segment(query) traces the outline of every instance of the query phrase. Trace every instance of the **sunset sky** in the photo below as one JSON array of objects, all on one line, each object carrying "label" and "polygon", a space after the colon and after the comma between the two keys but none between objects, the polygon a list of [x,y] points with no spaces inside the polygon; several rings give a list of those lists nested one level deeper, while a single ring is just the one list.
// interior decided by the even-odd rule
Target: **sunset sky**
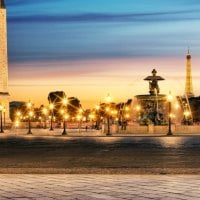
[{"label": "sunset sky", "polygon": [[150,74],[153,68],[157,69],[159,75],[167,79],[160,84],[161,92],[167,94],[170,90],[175,96],[184,94],[186,54],[189,45],[192,54],[193,74],[193,82],[195,95],[200,95],[200,13],[200,0],[170,0],[166,1],[156,0],[45,0],[4,0],[7,6],[8,22],[9,80],[11,100],[21,100],[26,101],[30,99],[37,104],[47,103],[47,96],[50,91],[61,90],[65,91],[68,96],[75,96],[80,99],[84,107],[91,107],[105,98],[109,92],[116,102],[123,101],[136,95],[148,93],[148,83],[142,80]]}]

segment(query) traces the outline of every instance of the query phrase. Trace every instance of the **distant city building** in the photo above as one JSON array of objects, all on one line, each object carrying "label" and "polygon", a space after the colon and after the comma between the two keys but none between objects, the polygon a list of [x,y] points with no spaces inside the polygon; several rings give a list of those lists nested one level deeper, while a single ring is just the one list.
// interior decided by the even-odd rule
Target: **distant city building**
[{"label": "distant city building", "polygon": [[4,0],[0,0],[0,103],[5,109],[5,116],[8,121],[9,119],[9,95],[10,97],[8,90],[8,65],[7,46],[7,20],[6,9]]}]

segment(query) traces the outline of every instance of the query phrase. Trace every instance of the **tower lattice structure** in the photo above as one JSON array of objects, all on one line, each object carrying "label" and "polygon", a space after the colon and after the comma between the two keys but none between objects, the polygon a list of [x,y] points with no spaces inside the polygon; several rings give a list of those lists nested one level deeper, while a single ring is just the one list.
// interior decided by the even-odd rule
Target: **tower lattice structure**
[{"label": "tower lattice structure", "polygon": [[187,61],[186,66],[186,82],[185,89],[185,93],[187,96],[188,97],[193,97],[194,95],[193,90],[192,77],[192,73],[191,60],[191,56],[190,51],[189,49],[186,57]]}]

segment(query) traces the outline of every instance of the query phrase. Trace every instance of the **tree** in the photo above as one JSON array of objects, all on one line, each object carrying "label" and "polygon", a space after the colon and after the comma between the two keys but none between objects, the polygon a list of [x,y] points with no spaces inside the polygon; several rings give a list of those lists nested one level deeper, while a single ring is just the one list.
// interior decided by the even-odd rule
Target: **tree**
[{"label": "tree", "polygon": [[80,103],[80,100],[78,98],[74,97],[69,97],[68,100],[67,110],[68,114],[72,117],[76,117],[76,116],[80,111],[81,108],[82,110],[82,107]]},{"label": "tree", "polygon": [[60,111],[63,105],[63,99],[67,98],[66,97],[66,95],[64,91],[53,91],[55,92],[50,92],[48,96],[48,98],[49,104],[53,104],[54,105],[53,112],[53,113],[56,118],[56,119],[61,120],[61,118]]},{"label": "tree", "polygon": [[17,111],[19,111],[23,113],[25,113],[26,109],[26,104],[25,102],[17,101],[12,101],[14,102],[10,102],[10,118],[13,122],[15,120]]}]

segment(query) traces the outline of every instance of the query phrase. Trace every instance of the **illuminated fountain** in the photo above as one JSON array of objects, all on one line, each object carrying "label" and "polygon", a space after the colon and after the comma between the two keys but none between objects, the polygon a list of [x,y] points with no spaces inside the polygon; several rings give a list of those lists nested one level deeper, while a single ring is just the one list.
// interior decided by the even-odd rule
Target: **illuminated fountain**
[{"label": "illuminated fountain", "polygon": [[156,125],[165,125],[167,122],[168,115],[167,102],[166,103],[167,96],[163,94],[160,94],[160,89],[158,83],[160,81],[165,80],[161,76],[157,76],[157,72],[154,68],[151,75],[153,76],[149,76],[144,79],[144,80],[149,82],[149,94],[143,95],[138,95],[136,96],[137,108],[137,118],[140,124],[143,125],[153,124]]}]

